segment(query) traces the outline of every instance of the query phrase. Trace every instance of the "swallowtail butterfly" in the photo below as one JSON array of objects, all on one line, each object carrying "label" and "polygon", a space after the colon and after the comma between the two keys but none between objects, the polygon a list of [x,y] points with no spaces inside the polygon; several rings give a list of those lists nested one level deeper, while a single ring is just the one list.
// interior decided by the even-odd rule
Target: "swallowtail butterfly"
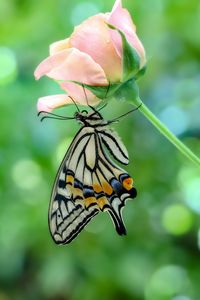
[{"label": "swallowtail butterfly", "polygon": [[113,123],[113,121],[106,121],[95,107],[90,106],[91,112],[84,111],[75,113],[75,119],[81,124],[81,128],[77,133],[67,151],[57,173],[52,192],[49,210],[49,227],[53,240],[58,244],[66,244],[71,242],[81,231],[90,220],[101,211],[109,214],[119,235],[125,235],[126,231],[121,212],[127,199],[136,197],[136,190],[133,184],[133,180],[128,173],[117,165],[111,158],[112,157],[118,162],[124,165],[129,163],[128,153],[124,145],[116,132],[109,128],[109,124]]}]

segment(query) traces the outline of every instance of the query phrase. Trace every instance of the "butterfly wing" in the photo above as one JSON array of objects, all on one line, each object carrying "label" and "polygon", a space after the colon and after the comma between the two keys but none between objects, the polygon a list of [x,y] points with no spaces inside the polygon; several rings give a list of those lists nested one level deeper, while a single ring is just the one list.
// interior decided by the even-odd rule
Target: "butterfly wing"
[{"label": "butterfly wing", "polygon": [[51,198],[49,210],[49,227],[52,237],[57,244],[63,244],[68,243],[73,240],[89,221],[93,217],[100,211],[97,208],[93,207],[86,209],[83,204],[83,186],[85,158],[85,149],[92,135],[90,128],[82,128],[77,134],[71,144],[61,164],[56,177],[53,188]]},{"label": "butterfly wing", "polygon": [[129,158],[127,150],[117,133],[113,130],[106,128],[103,129],[105,130],[99,129],[98,131],[98,135],[99,135],[101,140],[104,145],[109,151],[112,156],[118,161],[123,164],[127,165],[129,162]]},{"label": "butterfly wing", "polygon": [[125,201],[129,198],[134,198],[136,194],[132,179],[125,171],[117,166],[105,152],[105,147],[108,149],[113,157],[124,164],[128,164],[128,154],[126,148],[116,134],[105,127],[94,127],[82,127],[75,137],[62,162],[57,174],[53,189],[49,211],[49,225],[52,236],[55,242],[59,244],[65,244],[71,242],[80,232],[89,221],[100,211],[108,211],[119,235],[126,234],[125,226],[121,215],[121,211],[125,204]]},{"label": "butterfly wing", "polygon": [[[116,133],[112,130],[105,128],[105,130],[98,130],[98,151],[99,155],[98,166],[96,170],[99,179],[98,181],[102,188],[106,201],[102,205],[101,210],[107,210],[115,226],[117,232],[121,235],[126,234],[126,230],[121,213],[122,209],[125,205],[127,199],[136,197],[137,193],[136,189],[133,186],[133,181],[127,172],[114,163],[109,156],[105,153],[105,148],[107,148],[111,155],[122,164],[128,164],[129,160],[127,151],[121,140]],[[95,196],[98,198],[98,195]]]}]

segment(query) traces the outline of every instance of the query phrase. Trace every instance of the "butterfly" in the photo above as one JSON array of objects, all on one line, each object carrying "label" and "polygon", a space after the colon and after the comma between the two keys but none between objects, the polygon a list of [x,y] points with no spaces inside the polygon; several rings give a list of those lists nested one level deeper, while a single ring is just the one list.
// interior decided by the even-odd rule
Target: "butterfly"
[{"label": "butterfly", "polygon": [[90,220],[100,212],[106,212],[110,215],[116,230],[119,235],[126,235],[126,230],[122,215],[122,209],[125,205],[127,199],[136,197],[137,192],[133,184],[133,180],[127,172],[120,167],[113,161],[112,157],[118,162],[126,166],[129,162],[128,153],[120,138],[114,130],[108,127],[117,120],[108,121],[104,119],[98,110],[91,106],[91,112],[85,110],[76,112],[73,118],[61,118],[66,119],[76,119],[82,126],[75,136],[65,155],[57,173],[53,187],[51,197],[48,216],[50,233],[56,244],[66,244],[71,242],[82,230]]}]

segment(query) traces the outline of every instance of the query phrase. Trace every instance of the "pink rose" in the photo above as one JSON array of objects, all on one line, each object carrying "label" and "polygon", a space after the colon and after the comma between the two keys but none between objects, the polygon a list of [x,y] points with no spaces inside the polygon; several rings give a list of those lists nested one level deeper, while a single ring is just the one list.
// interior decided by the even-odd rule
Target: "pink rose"
[{"label": "pink rose", "polygon": [[[123,53],[124,49],[122,41],[122,33],[128,43],[135,51],[139,59],[139,69],[143,68],[146,62],[144,48],[136,34],[136,28],[132,21],[131,17],[128,11],[122,7],[121,0],[116,0],[113,8],[110,13],[98,14],[89,18],[79,25],[75,27],[74,31],[70,37],[64,40],[58,41],[50,45],[50,56],[43,60],[36,69],[34,74],[36,79],[40,79],[41,76],[45,75],[57,81],[66,94],[62,94],[43,97],[38,99],[38,110],[50,111],[55,108],[72,103],[70,96],[79,104],[83,105],[87,105],[83,87],[71,81],[75,81],[89,86],[104,87],[113,84],[121,84],[123,81]],[[88,101],[90,105],[97,105],[101,99],[97,97],[94,93],[87,89],[85,89]],[[109,24],[114,26],[112,30]]]}]

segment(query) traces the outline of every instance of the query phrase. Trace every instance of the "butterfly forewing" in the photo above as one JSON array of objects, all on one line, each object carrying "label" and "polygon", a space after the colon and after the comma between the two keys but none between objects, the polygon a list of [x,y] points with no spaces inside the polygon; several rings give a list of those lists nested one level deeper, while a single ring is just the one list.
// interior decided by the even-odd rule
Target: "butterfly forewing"
[{"label": "butterfly forewing", "polygon": [[125,203],[126,199],[136,197],[136,192],[131,177],[122,169],[115,164],[107,154],[105,150],[106,148],[115,159],[124,164],[128,164],[128,154],[124,145],[116,134],[105,126],[105,120],[101,117],[102,122],[94,121],[94,116],[91,123],[83,126],[79,131],[72,142],[62,162],[57,174],[52,193],[49,211],[49,225],[52,237],[56,243],[63,244],[71,242],[90,220],[101,211],[108,211],[119,235],[126,234],[126,231],[121,214],[121,210]]},{"label": "butterfly forewing", "polygon": [[83,184],[85,160],[84,156],[85,152],[84,150],[91,135],[90,130],[86,131],[83,127],[75,137],[64,158],[58,171],[52,192],[51,200],[49,210],[49,225],[51,234],[55,242],[59,244],[63,244],[68,243],[76,237],[76,236],[90,220],[94,216],[100,211],[98,209],[92,208],[86,210],[83,204]]}]

